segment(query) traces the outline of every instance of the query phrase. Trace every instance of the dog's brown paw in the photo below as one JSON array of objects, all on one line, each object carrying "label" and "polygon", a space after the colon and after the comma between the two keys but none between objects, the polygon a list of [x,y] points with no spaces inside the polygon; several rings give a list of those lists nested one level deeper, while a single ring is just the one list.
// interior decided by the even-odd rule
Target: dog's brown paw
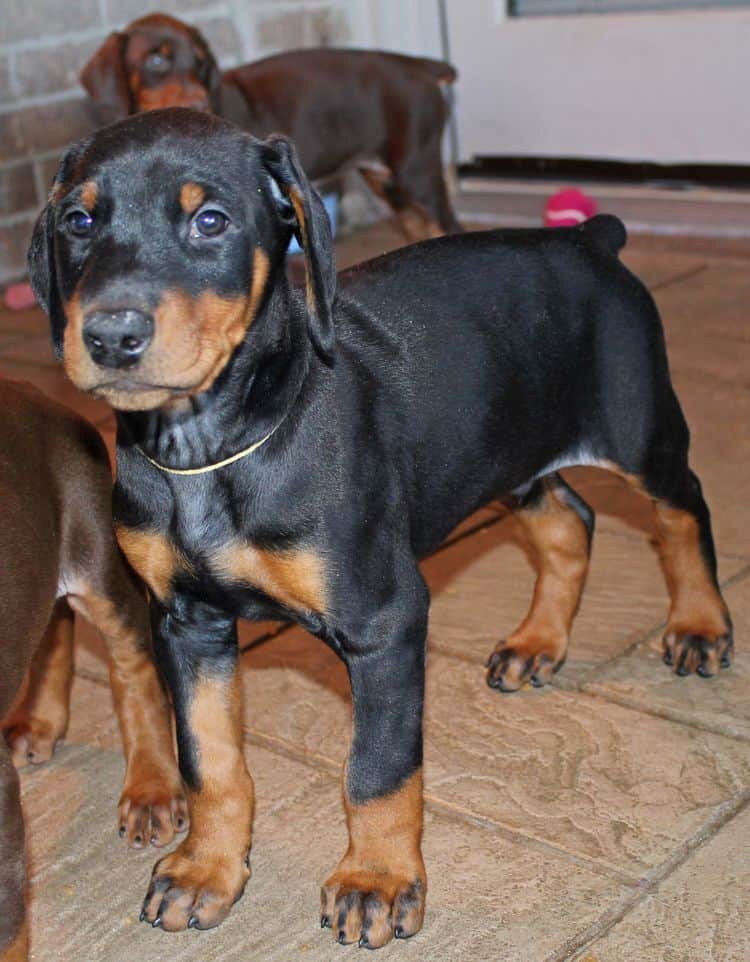
[{"label": "dog's brown paw", "polygon": [[382,947],[394,938],[408,938],[420,930],[424,918],[425,884],[423,879],[410,880],[383,873],[359,872],[336,872],[321,889],[321,927],[332,928],[335,940],[341,944],[358,943],[359,946],[373,949]]},{"label": "dog's brown paw", "polygon": [[119,837],[126,838],[132,848],[142,848],[150,843],[156,847],[162,847],[173,841],[175,834],[186,831],[189,826],[188,806],[181,785],[170,779],[159,780],[154,779],[126,785],[118,806]]},{"label": "dog's brown paw", "polygon": [[51,759],[58,741],[62,739],[65,731],[47,721],[28,716],[22,717],[18,716],[9,720],[2,730],[11,753],[13,762],[16,768],[22,768],[29,764],[34,765],[41,764]]},{"label": "dog's brown paw", "polygon": [[179,931],[189,928],[207,929],[217,926],[226,918],[235,902],[241,897],[250,874],[248,860],[219,851],[208,853],[203,849],[193,849],[188,838],[177,849],[160,860],[155,866],[150,886],[143,904],[140,919],[170,932]]},{"label": "dog's brown paw", "polygon": [[694,633],[678,629],[668,629],[663,639],[662,646],[664,662],[673,668],[677,675],[684,676],[694,673],[706,678],[714,675],[722,668],[727,668],[731,665],[733,654],[733,640],[731,631],[712,637],[707,633]]},{"label": "dog's brown paw", "polygon": [[541,687],[549,682],[554,674],[563,666],[566,654],[566,644],[535,640],[529,642],[515,641],[500,642],[487,661],[487,682],[490,687],[505,692],[517,691],[527,682],[536,687]]}]

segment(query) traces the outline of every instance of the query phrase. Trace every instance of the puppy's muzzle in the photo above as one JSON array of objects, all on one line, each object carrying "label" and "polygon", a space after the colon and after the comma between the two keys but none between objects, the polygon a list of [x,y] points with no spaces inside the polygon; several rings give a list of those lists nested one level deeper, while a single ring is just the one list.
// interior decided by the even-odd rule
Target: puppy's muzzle
[{"label": "puppy's muzzle", "polygon": [[83,327],[83,339],[87,350],[94,362],[101,367],[118,369],[132,367],[137,364],[151,342],[154,332],[154,321],[151,316],[134,309],[111,311],[94,311],[86,316]]}]

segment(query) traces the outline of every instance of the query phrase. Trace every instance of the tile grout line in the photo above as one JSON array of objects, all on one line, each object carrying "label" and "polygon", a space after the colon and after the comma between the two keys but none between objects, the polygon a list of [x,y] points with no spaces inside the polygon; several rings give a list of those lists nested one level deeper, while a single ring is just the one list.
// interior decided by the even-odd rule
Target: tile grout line
[{"label": "tile grout line", "polygon": [[590,689],[579,689],[576,693],[592,697],[596,697],[608,702],[639,713],[687,727],[695,730],[713,734],[740,742],[750,742],[750,734],[739,732],[730,732],[719,724],[714,724],[709,721],[691,719],[688,715],[683,716],[678,712],[671,715],[668,709],[658,710],[625,695],[594,687]]},{"label": "tile grout line", "polygon": [[[597,680],[605,670],[609,669],[615,662],[632,654],[640,645],[644,645],[663,631],[667,624],[666,619],[656,623],[620,652],[593,668],[583,676],[579,684],[579,691],[583,690],[582,686]],[[721,590],[726,591],[750,576],[750,564],[745,564],[741,569],[719,583]]]},{"label": "tile grout line", "polygon": [[[531,834],[512,829],[486,817],[476,815],[424,792],[425,809],[433,814],[466,824],[482,828],[509,841],[528,844],[544,852],[553,853],[577,864],[585,866],[599,876],[611,879],[631,888],[639,885],[639,878],[625,872],[605,861],[600,861],[577,854]],[[334,781],[341,782],[343,766],[333,762],[324,755],[295,748],[283,738],[272,736],[254,729],[243,727],[243,741],[247,744],[256,746],[303,765],[313,771],[327,773]]]},{"label": "tile grout line", "polygon": [[[541,850],[551,852],[587,867],[598,875],[612,879],[631,888],[642,884],[639,879],[606,862],[579,855],[529,833],[510,828],[489,818],[477,815],[454,806],[425,792],[425,807],[428,811],[467,824],[478,826],[501,836],[511,841],[528,843]],[[243,743],[253,745],[290,760],[301,764],[313,771],[325,773],[335,780],[340,780],[342,767],[324,755],[308,750],[297,749],[285,739],[243,725]],[[77,672],[79,676],[102,687],[109,687],[109,682],[84,668]],[[591,699],[601,697],[588,692],[580,692]]]},{"label": "tile grout line", "polygon": [[707,270],[709,266],[705,261],[691,268],[685,270],[671,277],[669,277],[657,282],[648,289],[653,293],[662,290],[682,281],[690,279]]},{"label": "tile grout line", "polygon": [[668,880],[673,873],[690,859],[695,852],[717,836],[719,832],[745,810],[750,802],[750,787],[736,798],[723,804],[695,835],[677,847],[670,858],[645,875],[633,893],[608,910],[576,937],[569,940],[558,950],[548,956],[543,962],[573,962],[586,950],[590,948],[630,914],[649,896],[657,892],[662,883]]}]

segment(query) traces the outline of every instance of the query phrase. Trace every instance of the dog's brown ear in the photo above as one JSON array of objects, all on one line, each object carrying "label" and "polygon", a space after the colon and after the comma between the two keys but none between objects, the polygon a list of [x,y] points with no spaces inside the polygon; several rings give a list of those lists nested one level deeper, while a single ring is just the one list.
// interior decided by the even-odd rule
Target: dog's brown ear
[{"label": "dog's brown ear", "polygon": [[208,92],[211,108],[215,112],[219,112],[220,104],[221,72],[214,56],[207,42],[201,33],[194,27],[186,25],[189,38],[195,53],[197,65],[196,73],[200,82]]},{"label": "dog's brown ear", "polygon": [[66,320],[58,287],[54,246],[55,224],[55,207],[60,190],[71,168],[71,164],[79,157],[89,142],[83,141],[70,147],[62,157],[49,194],[48,201],[38,218],[34,227],[27,255],[27,266],[30,283],[39,304],[49,316],[54,351],[56,358],[61,359],[63,355],[63,342]]},{"label": "dog's brown ear", "polygon": [[275,194],[278,212],[283,222],[291,226],[304,253],[305,260],[309,334],[318,356],[326,363],[332,366],[335,341],[332,307],[336,289],[336,275],[334,249],[330,221],[321,199],[309,182],[301,166],[295,149],[291,141],[281,136],[273,135],[264,142],[265,165],[279,191]]},{"label": "dog's brown ear", "polygon": [[110,122],[124,118],[131,112],[131,96],[124,61],[126,35],[114,31],[106,39],[82,70],[80,76],[81,83],[102,114],[102,118]]}]

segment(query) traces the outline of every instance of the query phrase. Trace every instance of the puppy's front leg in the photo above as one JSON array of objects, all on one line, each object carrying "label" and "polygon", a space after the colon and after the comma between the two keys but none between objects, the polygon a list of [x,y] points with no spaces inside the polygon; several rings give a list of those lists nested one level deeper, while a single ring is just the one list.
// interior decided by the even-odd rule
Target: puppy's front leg
[{"label": "puppy's front leg", "polygon": [[332,927],[336,941],[375,948],[385,945],[394,936],[405,939],[421,929],[427,881],[420,847],[422,828],[422,720],[425,648],[428,604],[427,591],[420,579],[412,592],[401,592],[369,620],[363,636],[343,650],[352,685],[354,731],[351,749],[344,775],[344,799],[349,835],[348,850],[321,892],[321,926]]},{"label": "puppy's front leg", "polygon": [[156,864],[140,918],[169,932],[192,927],[204,929],[220,924],[242,893],[250,875],[249,860],[254,800],[253,785],[242,755],[241,700],[237,668],[238,652],[235,620],[211,607],[178,595],[171,600],[169,611],[154,601],[153,610],[154,643],[157,659],[172,693],[176,720],[180,769],[188,791],[190,831],[179,847]]}]

